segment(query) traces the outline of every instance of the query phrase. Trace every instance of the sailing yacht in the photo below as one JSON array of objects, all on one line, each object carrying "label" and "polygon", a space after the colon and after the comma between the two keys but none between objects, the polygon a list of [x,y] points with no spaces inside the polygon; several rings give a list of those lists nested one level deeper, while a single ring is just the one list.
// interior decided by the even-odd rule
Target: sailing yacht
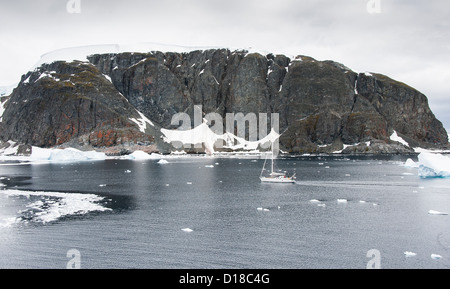
[{"label": "sailing yacht", "polygon": [[271,164],[271,169],[269,174],[264,175],[265,167],[267,161],[267,157],[264,163],[263,168],[261,172],[260,177],[261,182],[280,183],[295,183],[295,174],[291,176],[288,176],[286,172],[275,172],[274,169],[274,158],[273,153],[272,151]]}]

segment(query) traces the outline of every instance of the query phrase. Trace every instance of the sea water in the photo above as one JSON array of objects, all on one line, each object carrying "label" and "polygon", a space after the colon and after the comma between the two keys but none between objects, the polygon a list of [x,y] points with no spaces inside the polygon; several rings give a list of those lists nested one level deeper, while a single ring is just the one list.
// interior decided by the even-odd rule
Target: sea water
[{"label": "sea water", "polygon": [[418,168],[403,165],[407,158],[372,157],[354,158],[331,156],[286,157],[277,160],[277,167],[297,174],[296,184],[280,184],[260,183],[259,176],[265,160],[258,157],[199,157],[167,158],[164,163],[154,159],[142,160],[125,160],[111,159],[95,161],[52,163],[3,162],[0,167],[0,268],[66,268],[74,259],[72,252],[77,252],[77,265],[82,268],[263,268],[365,268],[374,259],[368,252],[378,252],[377,265],[382,268],[448,268],[450,264],[450,235],[449,216],[444,214],[429,214],[430,211],[450,212],[450,179],[423,179],[418,176]]}]

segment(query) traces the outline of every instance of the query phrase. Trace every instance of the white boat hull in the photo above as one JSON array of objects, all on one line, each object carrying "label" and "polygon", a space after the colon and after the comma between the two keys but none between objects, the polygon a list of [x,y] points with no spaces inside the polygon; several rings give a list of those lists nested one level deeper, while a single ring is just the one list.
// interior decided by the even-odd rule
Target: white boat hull
[{"label": "white boat hull", "polygon": [[295,180],[291,178],[281,177],[280,178],[276,177],[272,178],[266,177],[260,177],[261,181],[262,182],[279,183],[295,183]]}]

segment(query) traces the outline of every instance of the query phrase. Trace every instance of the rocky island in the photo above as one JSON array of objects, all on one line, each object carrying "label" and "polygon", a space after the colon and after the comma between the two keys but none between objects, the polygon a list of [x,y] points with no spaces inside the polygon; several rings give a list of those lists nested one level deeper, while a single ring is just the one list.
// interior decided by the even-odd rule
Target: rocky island
[{"label": "rocky island", "polygon": [[[214,112],[223,117],[228,113],[275,113],[279,114],[280,149],[287,153],[401,154],[414,153],[414,148],[448,149],[448,135],[442,124],[429,108],[427,97],[416,89],[378,73],[358,73],[335,61],[319,61],[307,56],[290,57],[283,55],[252,53],[244,50],[210,49],[187,52],[111,53],[90,55],[87,61],[58,61],[46,63],[23,75],[20,82],[10,95],[1,97],[3,112],[0,124],[0,138],[3,149],[14,143],[18,154],[26,154],[33,147],[72,147],[84,150],[92,149],[112,154],[126,154],[136,150],[166,154],[177,150],[165,140],[161,130],[171,128],[172,115],[180,112],[193,113],[194,105],[201,105],[204,113]],[[202,149],[187,151],[201,153]]]}]

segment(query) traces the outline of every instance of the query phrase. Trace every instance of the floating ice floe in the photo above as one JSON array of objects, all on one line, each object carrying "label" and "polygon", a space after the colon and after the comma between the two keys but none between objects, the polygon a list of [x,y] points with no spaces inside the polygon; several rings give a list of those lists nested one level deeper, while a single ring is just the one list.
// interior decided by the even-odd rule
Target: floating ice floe
[{"label": "floating ice floe", "polygon": [[310,200],[311,203],[319,203],[322,201],[315,199]]},{"label": "floating ice floe", "polygon": [[258,207],[257,210],[260,211],[271,211],[269,209],[261,207]]},{"label": "floating ice floe", "polygon": [[431,256],[430,257],[435,260],[437,260],[442,259],[442,256],[437,254],[431,254]]},{"label": "floating ice floe", "polygon": [[103,197],[93,194],[72,193],[54,192],[26,191],[16,190],[2,190],[0,193],[10,197],[25,197],[32,201],[25,209],[18,212],[20,216],[15,218],[13,223],[30,222],[43,223],[43,224],[55,221],[63,217],[75,215],[81,215],[96,211],[109,211],[112,209],[105,207],[99,203],[105,200]]},{"label": "floating ice floe", "polygon": [[448,213],[444,212],[434,211],[436,210],[430,210],[429,209],[428,214],[433,215],[448,215]]},{"label": "floating ice floe", "polygon": [[189,228],[184,228],[181,230],[188,233],[193,232],[193,230]]},{"label": "floating ice floe", "polygon": [[346,199],[337,199],[337,202],[340,203],[346,203],[349,201]]},{"label": "floating ice floe", "polygon": [[437,154],[428,152],[423,152],[418,155],[419,161],[418,163],[419,167],[419,176],[423,178],[441,178],[450,177],[450,158],[441,154]]},{"label": "floating ice floe", "polygon": [[125,173],[131,173],[131,170],[125,170]]},{"label": "floating ice floe", "polygon": [[205,165],[206,168],[214,168],[214,165]]},{"label": "floating ice floe", "polygon": [[14,226],[14,224],[21,222],[19,221],[21,220],[15,217],[5,217],[7,218],[0,219],[0,228],[9,228],[13,226]]},{"label": "floating ice floe", "polygon": [[405,257],[415,257],[417,254],[413,252],[407,251],[404,252]]},{"label": "floating ice floe", "polygon": [[162,159],[158,161],[158,164],[167,164],[170,162],[166,161],[168,160]]}]

